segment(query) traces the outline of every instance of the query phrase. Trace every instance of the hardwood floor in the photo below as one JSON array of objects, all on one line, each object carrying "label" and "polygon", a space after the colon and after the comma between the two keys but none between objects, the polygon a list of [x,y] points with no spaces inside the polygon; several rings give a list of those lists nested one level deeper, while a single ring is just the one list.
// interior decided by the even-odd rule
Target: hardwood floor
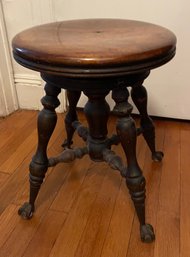
[{"label": "hardwood floor", "polygon": [[[37,111],[19,111],[4,119],[0,119],[0,257],[116,257],[190,257],[190,143],[190,122],[161,120],[155,120],[157,148],[164,151],[165,155],[163,163],[152,163],[150,152],[141,136],[138,139],[137,152],[139,163],[143,170],[147,181],[147,192],[146,207],[147,221],[154,226],[156,235],[156,243],[148,244],[141,243],[139,235],[139,224],[124,181],[117,172],[112,170],[105,163],[93,163],[88,156],[69,164],[60,164],[53,168],[49,169],[36,203],[36,211],[32,219],[28,221],[21,219],[17,214],[18,207],[28,199],[28,165],[35,150],[37,140],[36,129],[36,121]],[[50,155],[56,155],[62,150],[61,143],[65,137],[64,126],[64,115],[58,115],[58,122],[50,142],[48,151]],[[109,121],[109,134],[114,132],[115,118],[111,117]],[[84,145],[81,140],[76,134],[74,141],[76,145]],[[113,147],[124,159],[124,155],[120,147]],[[85,123],[83,115],[79,112],[80,120]]]}]

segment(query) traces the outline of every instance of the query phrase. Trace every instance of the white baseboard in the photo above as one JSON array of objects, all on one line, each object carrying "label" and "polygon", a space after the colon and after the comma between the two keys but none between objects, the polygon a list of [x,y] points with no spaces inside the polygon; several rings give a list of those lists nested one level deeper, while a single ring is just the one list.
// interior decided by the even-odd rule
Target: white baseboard
[{"label": "white baseboard", "polygon": [[[45,84],[40,77],[36,75],[26,74],[15,74],[14,76],[18,99],[19,106],[21,109],[40,110],[43,108],[43,107],[40,101],[41,99],[44,95],[44,84]],[[65,112],[66,110],[65,90],[62,90],[61,94],[59,95],[60,105],[56,110],[58,112]]]}]

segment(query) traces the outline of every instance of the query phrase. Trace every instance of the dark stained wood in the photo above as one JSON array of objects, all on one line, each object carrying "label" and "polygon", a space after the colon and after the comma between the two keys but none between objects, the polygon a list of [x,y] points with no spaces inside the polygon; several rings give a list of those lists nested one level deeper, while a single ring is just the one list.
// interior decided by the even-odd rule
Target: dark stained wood
[{"label": "dark stained wood", "polygon": [[38,129],[38,142],[36,151],[34,156],[33,156],[29,166],[30,173],[29,176],[30,186],[30,190],[29,201],[25,203],[19,210],[19,215],[26,219],[31,218],[35,209],[34,201],[35,201],[46,174],[49,164],[47,153],[47,149],[50,138],[55,128],[57,121],[57,115],[54,109],[59,106],[60,103],[57,97],[61,90],[53,87],[49,84],[45,84],[45,90],[46,94],[41,101],[44,107],[39,113],[37,125]]},{"label": "dark stained wood", "polygon": [[[139,147],[140,155],[138,155],[138,159],[142,168],[144,172],[143,173],[145,177],[147,182],[146,193],[147,197],[146,198],[146,216],[150,223],[155,227],[157,223],[158,200],[158,196],[160,188],[160,182],[162,171],[162,163],[156,162],[150,162],[151,153],[148,148],[145,144],[141,144]],[[141,244],[139,239],[136,235],[136,231],[139,226],[138,221],[136,216],[133,223],[129,244],[126,256],[131,257],[141,256],[142,257],[148,257],[146,256],[153,257],[154,255],[154,244],[149,245]],[[164,150],[164,143],[165,135],[167,132],[165,129],[165,122],[155,121],[156,133],[157,143],[157,147]],[[155,239],[157,241],[157,234]],[[142,140],[142,137],[138,138]],[[135,246],[138,245],[138,247]],[[139,141],[138,144],[139,145]]]},{"label": "dark stained wood", "polygon": [[126,178],[126,183],[130,194],[133,201],[140,225],[140,230],[141,240],[144,242],[150,242],[154,241],[155,235],[152,226],[146,222],[145,213],[145,194],[146,190],[145,189],[146,181],[142,173],[142,171],[138,163],[136,155],[136,146],[137,132],[134,120],[130,116],[132,110],[132,106],[128,103],[128,99],[129,95],[127,88],[121,88],[113,91],[113,99],[115,100],[116,104],[113,111],[119,118],[116,127],[117,133],[124,151],[127,159]]},{"label": "dark stained wood", "polygon": [[[48,155],[50,155],[50,156],[58,154],[62,149],[61,145],[63,137],[64,137],[65,133],[63,129],[63,123],[64,121],[62,116],[60,113],[58,120],[56,128],[53,134],[48,147]],[[28,176],[26,176],[22,187],[18,187],[18,190],[16,190],[13,200],[15,204],[20,205],[29,197],[29,185]],[[47,173],[46,175],[46,179],[44,183],[46,183],[47,179],[48,176],[52,173],[54,169],[50,168]],[[35,149],[33,148],[32,152],[29,155],[27,159],[28,160],[25,160],[26,163],[30,161],[31,157]],[[22,165],[17,169],[19,170],[18,174],[20,171],[21,170],[23,170],[23,166]],[[6,187],[5,193],[7,192],[8,188]],[[69,166],[65,168],[67,169],[66,170],[71,167]],[[14,181],[11,181],[11,184],[12,182],[14,187]],[[14,178],[14,174],[12,177]]]},{"label": "dark stained wood", "polygon": [[[136,139],[141,131],[152,153],[152,160],[161,161],[163,156],[163,152],[158,152],[155,147],[155,133],[153,124],[147,112],[147,96],[146,89],[142,86],[143,80],[149,76],[151,70],[164,64],[173,58],[175,54],[176,38],[172,32],[162,27],[148,23],[128,20],[110,19],[91,19],[87,20],[66,21],[47,24],[32,28],[18,34],[13,40],[13,54],[16,61],[26,67],[39,71],[44,81],[46,81],[45,94],[41,101],[44,107],[38,116],[38,141],[37,148],[29,167],[30,172],[29,176],[30,188],[29,201],[24,203],[20,208],[18,213],[25,219],[31,219],[35,210],[35,201],[49,167],[53,167],[59,163],[71,162],[88,154],[91,160],[98,162],[106,162],[114,169],[120,171],[121,176],[125,178],[139,220],[141,241],[148,243],[154,241],[155,237],[153,227],[146,222],[145,211],[145,190],[146,181],[138,162],[136,154]],[[69,93],[69,103],[70,107],[67,117],[69,121],[66,125],[67,135],[66,146],[70,147],[74,131],[87,143],[84,148],[67,149],[57,156],[48,158],[47,153],[48,144],[56,125],[57,117],[55,110],[60,104],[58,98],[61,88],[67,89]],[[113,98],[116,103],[113,112],[118,118],[116,128],[117,134],[108,138],[107,124],[110,112],[110,108],[105,99],[111,89],[113,92]],[[84,108],[84,113],[88,123],[88,128],[84,127],[78,120],[76,112],[76,106],[82,90],[88,96],[88,100]],[[135,123],[131,116],[132,105],[128,103],[129,94],[127,87],[132,87],[132,98],[140,113],[141,119],[141,127],[137,130]],[[121,143],[127,159],[127,167],[123,162],[120,156],[111,150],[111,146]],[[89,236],[88,232],[84,232],[85,236],[81,240],[82,247],[78,246],[76,255],[80,256],[85,253],[90,256],[93,247],[87,250],[83,248],[85,238]],[[53,250],[53,256],[60,254],[60,250]],[[95,223],[99,220],[95,214]],[[113,203],[111,208],[110,215],[113,211]],[[92,240],[92,245],[94,244],[95,236]],[[51,173],[47,180],[52,177]],[[89,231],[93,230],[90,225]],[[103,236],[102,241],[105,236],[105,230]],[[99,249],[96,254],[100,254]]]},{"label": "dark stained wood", "polygon": [[78,102],[81,95],[81,91],[75,91],[67,90],[68,108],[67,114],[65,118],[65,128],[67,133],[67,137],[64,142],[63,145],[63,147],[67,147],[70,148],[70,147],[73,142],[72,140],[75,129],[73,128],[72,123],[73,122],[77,120],[78,120],[77,114],[76,111],[76,107]]},{"label": "dark stained wood", "polygon": [[155,161],[161,161],[163,157],[163,153],[160,151],[156,151],[155,142],[155,130],[154,125],[152,121],[147,112],[147,102],[148,100],[146,88],[142,85],[143,81],[144,80],[140,81],[136,81],[138,82],[132,87],[131,94],[133,100],[141,116],[141,120],[140,125],[141,125],[138,131],[141,132],[138,134],[142,133],[150,149],[152,154],[152,159]]}]

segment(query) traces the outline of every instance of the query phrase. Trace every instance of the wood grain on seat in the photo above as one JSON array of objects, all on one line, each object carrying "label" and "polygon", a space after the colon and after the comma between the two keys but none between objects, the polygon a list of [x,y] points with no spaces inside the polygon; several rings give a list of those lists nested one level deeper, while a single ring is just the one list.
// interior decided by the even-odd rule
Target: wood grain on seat
[{"label": "wood grain on seat", "polygon": [[123,66],[131,66],[133,64],[145,63],[154,60],[159,60],[170,55],[175,51],[176,37],[172,32],[162,27],[152,24],[138,21],[114,19],[89,19],[85,20],[77,20],[57,22],[34,27],[24,31],[15,36],[13,40],[13,50],[16,60],[20,58],[32,63],[24,65],[31,68],[33,61],[38,71],[38,65],[55,66],[60,66],[66,68],[82,68],[86,67],[91,68],[105,68]]}]

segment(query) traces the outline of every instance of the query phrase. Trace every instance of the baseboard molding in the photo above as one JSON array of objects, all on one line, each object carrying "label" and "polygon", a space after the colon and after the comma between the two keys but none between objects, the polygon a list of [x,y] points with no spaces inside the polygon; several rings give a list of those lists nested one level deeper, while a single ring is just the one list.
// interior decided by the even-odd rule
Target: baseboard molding
[{"label": "baseboard molding", "polygon": [[40,76],[28,74],[14,74],[14,79],[16,84],[32,85],[41,86],[42,86],[42,78],[41,80]]},{"label": "baseboard molding", "polygon": [[[40,110],[41,110],[43,106],[42,105],[40,101],[40,100],[44,95],[44,82],[40,77],[36,75],[26,74],[15,74],[14,76],[15,84],[17,92],[19,106],[21,109]],[[66,101],[65,92],[63,89],[60,95],[59,94],[60,105],[56,110],[56,111],[61,113],[66,111]]]}]

